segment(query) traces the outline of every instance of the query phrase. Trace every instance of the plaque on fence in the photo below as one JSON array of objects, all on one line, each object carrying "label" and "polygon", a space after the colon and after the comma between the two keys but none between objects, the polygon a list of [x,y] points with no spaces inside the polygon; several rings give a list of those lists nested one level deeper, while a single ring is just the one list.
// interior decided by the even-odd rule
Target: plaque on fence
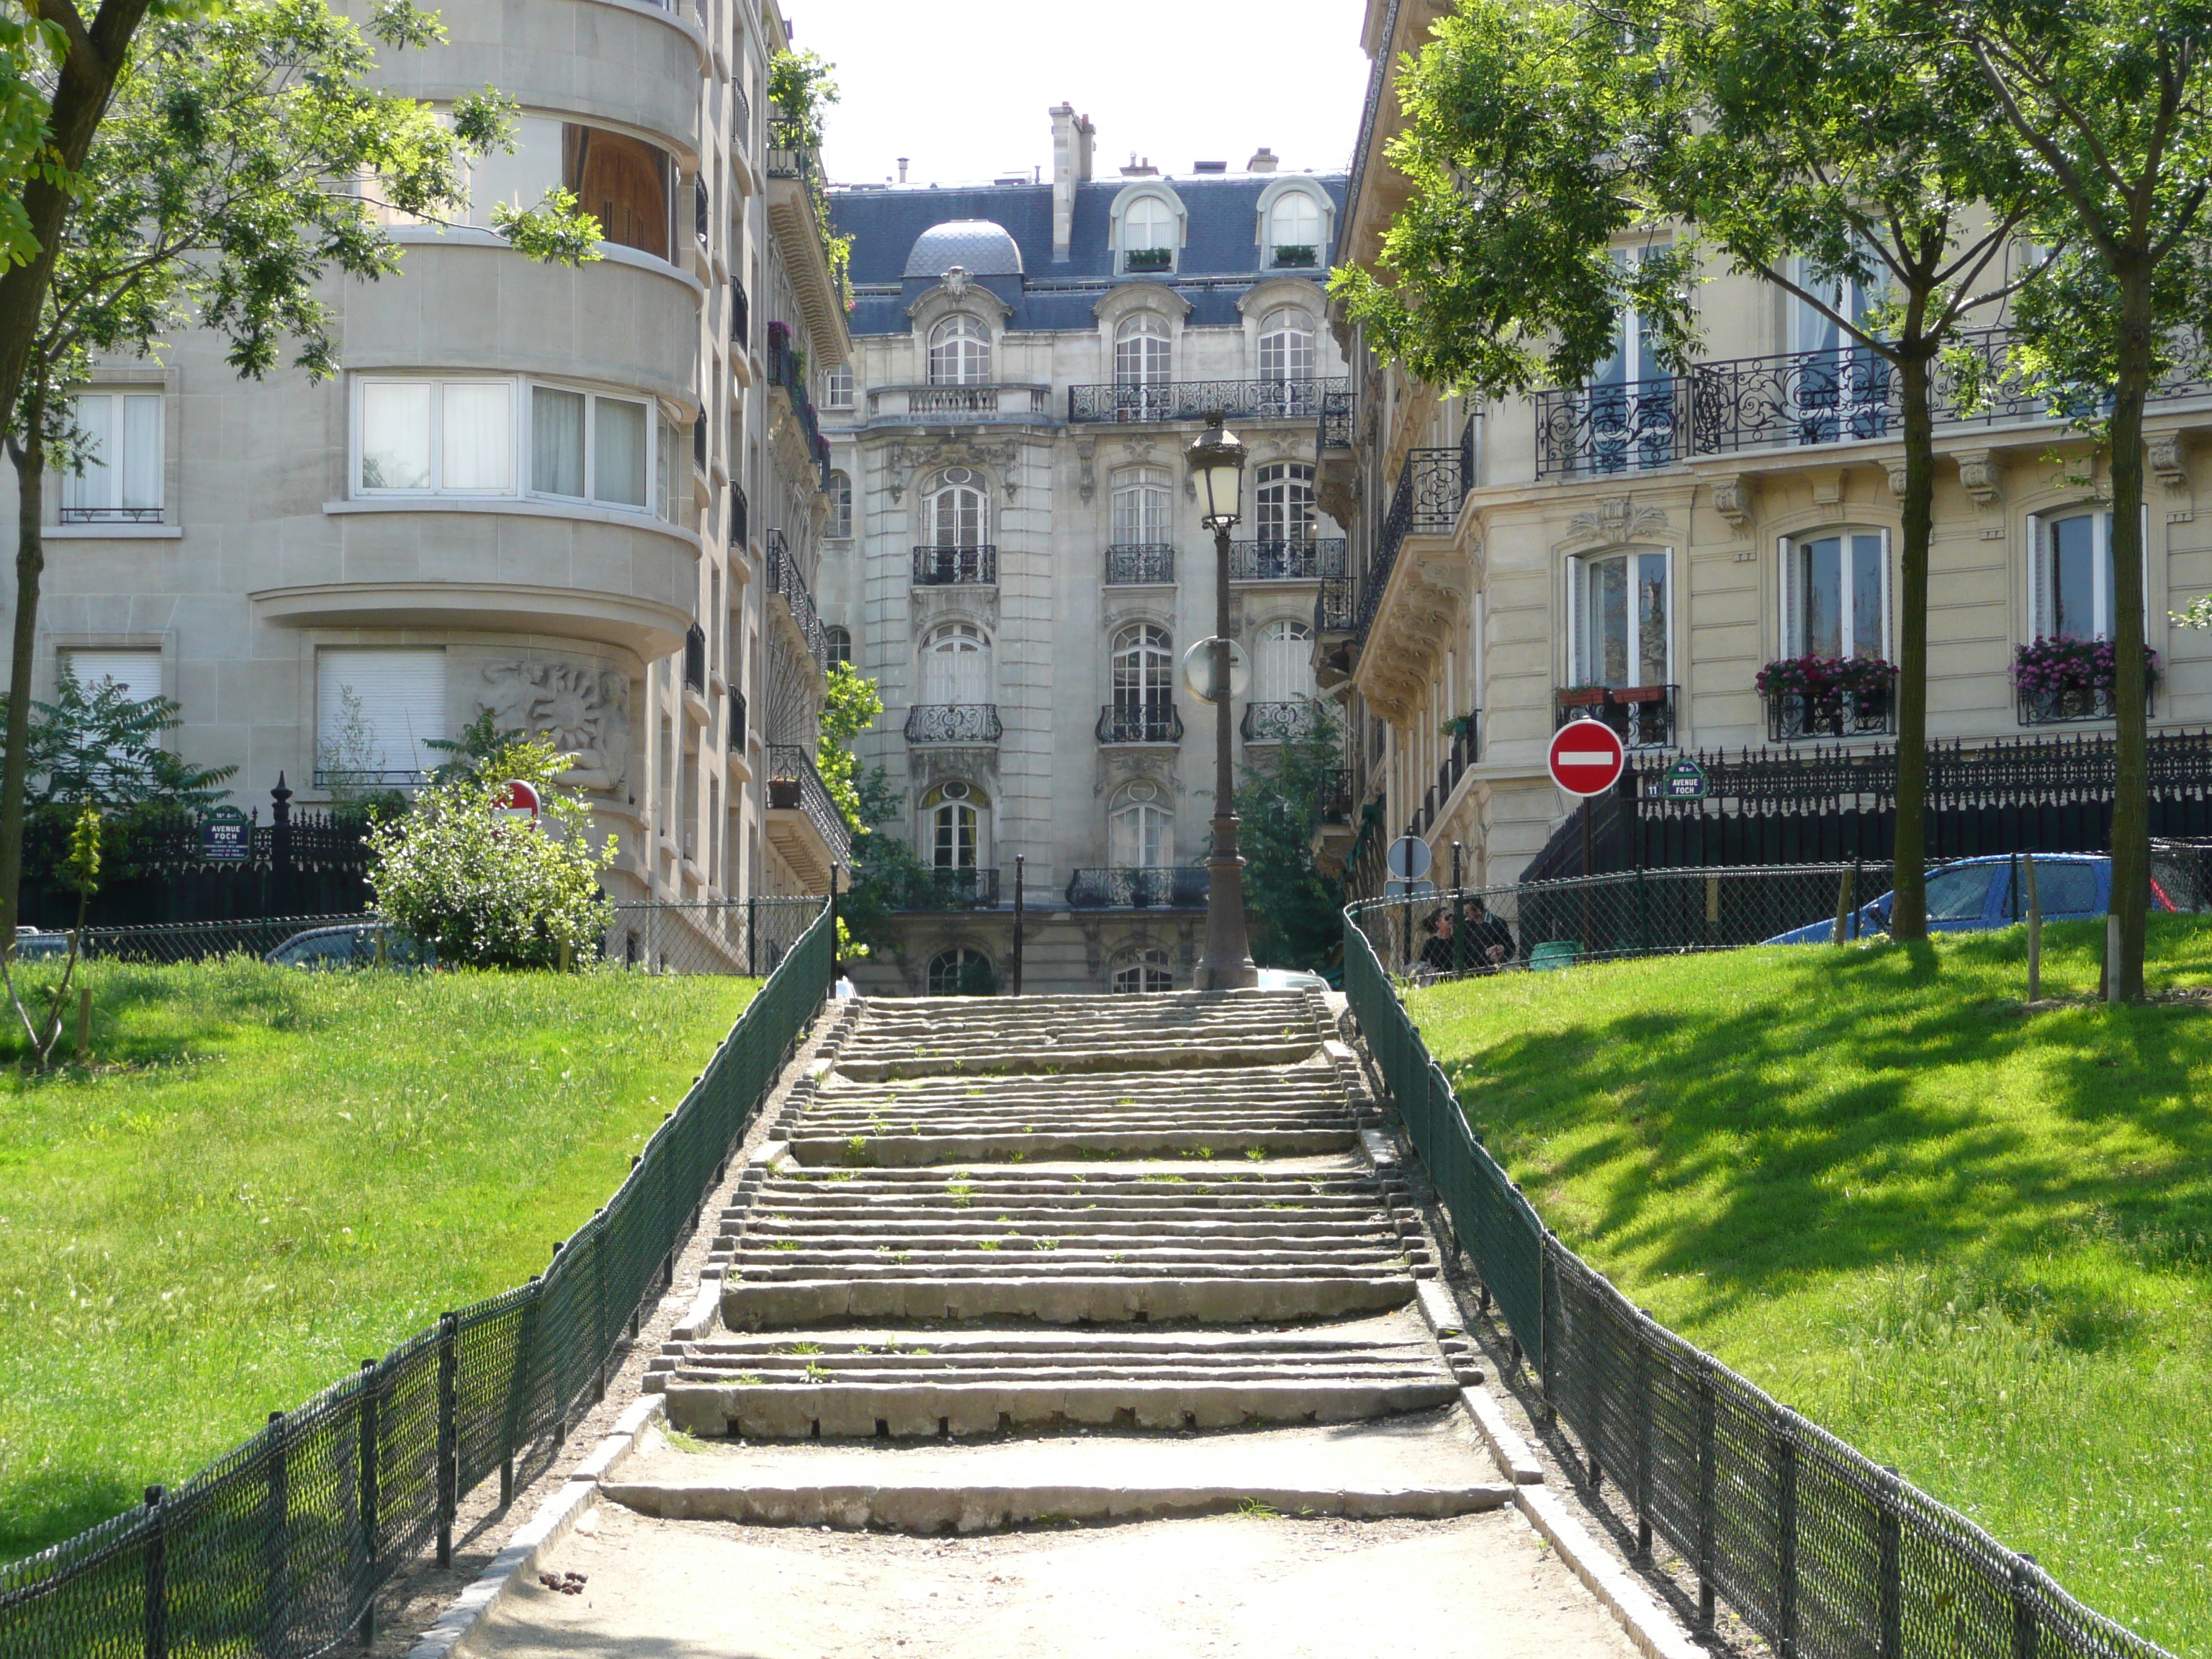
[{"label": "plaque on fence", "polygon": [[245,813],[234,807],[222,806],[212,809],[202,819],[200,828],[200,855],[205,861],[240,861],[249,858],[251,852],[251,825]]},{"label": "plaque on fence", "polygon": [[1672,801],[1702,800],[1709,795],[1709,782],[1704,768],[1693,759],[1686,757],[1678,759],[1667,768],[1661,779],[1659,793],[1662,799]]}]

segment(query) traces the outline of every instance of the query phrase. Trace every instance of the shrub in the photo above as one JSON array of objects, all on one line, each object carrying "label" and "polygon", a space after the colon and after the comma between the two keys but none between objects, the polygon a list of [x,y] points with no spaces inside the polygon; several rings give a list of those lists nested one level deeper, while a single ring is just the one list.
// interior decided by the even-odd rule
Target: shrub
[{"label": "shrub", "polygon": [[1893,687],[1898,672],[1895,665],[1878,658],[1861,656],[1840,659],[1809,655],[1771,661],[1760,670],[1755,681],[1760,696],[1770,699],[1786,695],[1798,695],[1816,704],[1831,704],[1845,694],[1888,693]]},{"label": "shrub", "polygon": [[[2027,694],[2112,690],[2117,685],[2117,650],[2113,641],[2063,635],[2052,637],[2042,636],[2016,648],[2011,678],[2016,688]],[[2145,682],[2154,686],[2160,676],[2159,653],[2145,647]]]}]

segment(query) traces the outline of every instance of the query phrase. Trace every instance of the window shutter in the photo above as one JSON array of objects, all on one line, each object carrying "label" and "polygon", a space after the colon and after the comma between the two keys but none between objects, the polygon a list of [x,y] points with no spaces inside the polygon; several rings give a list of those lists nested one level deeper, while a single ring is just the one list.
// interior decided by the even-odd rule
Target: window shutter
[{"label": "window shutter", "polygon": [[1796,641],[1800,634],[1796,614],[1796,599],[1792,544],[1787,537],[1778,540],[1778,658],[1788,658],[1797,653]]},{"label": "window shutter", "polygon": [[2027,633],[2030,641],[2048,633],[2051,604],[2049,588],[2049,551],[2046,546],[2047,521],[2039,515],[2032,515],[2028,521],[2030,582],[2030,611]]},{"label": "window shutter", "polygon": [[89,694],[102,680],[112,681],[125,689],[135,702],[146,702],[162,696],[161,654],[158,650],[71,650],[63,655],[79,684]]},{"label": "window shutter", "polygon": [[[324,649],[318,655],[319,764],[385,775],[370,781],[395,783],[411,781],[409,774],[426,774],[436,763],[436,754],[424,746],[428,740],[451,736],[447,712],[446,654],[442,649]],[[368,736],[365,753],[331,753],[349,723],[346,691],[360,703],[360,723]]]}]

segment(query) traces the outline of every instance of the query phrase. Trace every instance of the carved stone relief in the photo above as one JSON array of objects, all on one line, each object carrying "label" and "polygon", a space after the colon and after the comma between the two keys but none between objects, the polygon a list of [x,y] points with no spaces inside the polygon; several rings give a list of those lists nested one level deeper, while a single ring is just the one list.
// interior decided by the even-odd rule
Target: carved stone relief
[{"label": "carved stone relief", "polygon": [[1152,781],[1170,801],[1179,793],[1176,774],[1177,750],[1162,745],[1158,748],[1101,748],[1098,751],[1098,766],[1093,794],[1110,800],[1132,783],[1140,781]]},{"label": "carved stone relief", "polygon": [[629,682],[626,673],[591,665],[543,660],[487,663],[483,672],[487,685],[477,698],[478,707],[489,709],[501,729],[518,729],[549,738],[559,750],[576,755],[576,765],[562,777],[564,783],[592,791],[617,792],[626,777],[631,741],[629,720]]},{"label": "carved stone relief", "polygon": [[998,800],[998,751],[994,748],[930,745],[910,747],[908,757],[909,776],[919,795],[948,781],[964,781],[981,790],[988,799]]},{"label": "carved stone relief", "polygon": [[1632,498],[1626,495],[1601,501],[1595,508],[1574,514],[1570,520],[1565,545],[1581,545],[1619,543],[1667,529],[1669,517],[1662,507],[1635,504]]},{"label": "carved stone relief", "polygon": [[1079,471],[1079,491],[1081,499],[1087,502],[1094,498],[1097,487],[1095,467],[1097,444],[1095,439],[1085,438],[1078,441],[1075,447]]}]

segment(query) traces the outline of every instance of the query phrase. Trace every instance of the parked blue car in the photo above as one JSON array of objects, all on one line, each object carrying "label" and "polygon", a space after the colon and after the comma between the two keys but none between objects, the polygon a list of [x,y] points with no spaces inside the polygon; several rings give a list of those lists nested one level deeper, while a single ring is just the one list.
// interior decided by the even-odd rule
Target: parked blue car
[{"label": "parked blue car", "polygon": [[[1964,933],[1999,929],[2023,921],[2027,908],[2024,878],[2019,878],[2020,856],[1999,854],[1959,860],[1930,872],[1925,884],[1929,933]],[[2034,860],[2039,904],[2045,920],[2053,921],[2094,920],[2109,909],[2112,865],[2108,856],[2094,854],[2037,854]],[[1887,931],[1893,894],[1886,893],[1859,908],[1857,933],[1862,938]],[[1829,943],[1834,939],[1834,919],[1831,916],[1765,940],[1766,944]],[[2154,880],[2150,898],[2153,909],[2171,911],[2176,908]]]}]

